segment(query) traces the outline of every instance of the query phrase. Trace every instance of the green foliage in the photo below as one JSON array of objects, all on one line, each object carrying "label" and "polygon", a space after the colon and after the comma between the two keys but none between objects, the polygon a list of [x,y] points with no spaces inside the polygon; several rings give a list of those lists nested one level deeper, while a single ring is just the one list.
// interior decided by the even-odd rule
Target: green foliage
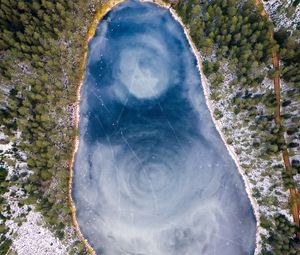
[{"label": "green foliage", "polygon": [[[0,198],[7,190],[7,182],[6,177],[7,179],[8,172],[5,166],[4,161],[4,156],[1,151],[0,156]],[[1,205],[3,203],[0,203],[0,213],[1,213],[1,209],[3,205]]]},{"label": "green foliage", "polygon": [[205,74],[205,75],[209,76],[213,73],[219,72],[218,71],[220,67],[220,66],[219,62],[215,61],[217,62],[210,62],[206,60],[202,62],[203,66],[203,70]]},{"label": "green foliage", "polygon": [[179,14],[190,27],[191,34],[197,46],[204,54],[209,55],[212,51],[213,45],[217,44],[217,54],[218,58],[229,57],[238,63],[238,68],[240,75],[246,76],[251,74],[249,70],[257,68],[257,64],[261,62],[270,62],[272,46],[273,48],[276,42],[271,40],[270,33],[272,29],[272,25],[255,10],[255,6],[252,1],[248,1],[242,6],[239,1],[229,1],[215,0],[208,2],[206,1],[200,5],[195,3],[194,0],[190,0],[187,2],[180,1],[175,7]]},{"label": "green foliage", "polygon": [[[261,103],[265,104],[267,113],[271,115],[274,111],[276,103],[273,91],[267,91],[263,95],[251,92],[257,90],[267,73],[265,67],[271,63],[271,55],[272,49],[278,47],[271,36],[273,27],[266,17],[260,16],[260,10],[256,9],[255,1],[247,1],[243,3],[237,0],[225,1],[220,0],[204,1],[199,3],[193,0],[181,1],[175,5],[177,11],[189,28],[193,40],[201,53],[209,59],[212,52],[216,53],[216,57],[213,61],[209,60],[203,61],[203,70],[205,74],[209,79],[211,86],[211,99],[216,101],[220,100],[222,93],[218,93],[218,88],[222,88],[224,81],[224,76],[220,68],[220,62],[224,59],[228,60],[229,65],[228,68],[237,76],[236,80],[231,81],[230,85],[236,93],[232,101],[233,110],[235,114],[247,112],[248,116],[245,120],[246,124],[253,120],[258,121],[257,115],[262,114],[262,118],[266,117],[264,113],[258,113],[257,109],[257,105]],[[267,139],[266,153],[272,154],[276,153],[280,149],[276,142],[277,134],[271,134]],[[255,130],[259,129],[269,131],[272,126],[273,116],[260,124],[262,126],[252,125]],[[216,110],[214,114],[216,118],[221,118],[223,114]]]},{"label": "green foliage", "polygon": [[214,114],[214,116],[217,120],[222,118],[223,116],[223,114],[221,110],[217,109],[216,109],[213,114]]},{"label": "green foliage", "polygon": [[[295,148],[300,145],[294,141],[286,145],[284,136],[286,131],[283,124],[277,126],[274,121],[274,114],[277,104],[273,89],[257,93],[258,88],[262,91],[261,84],[265,77],[273,79],[279,75],[284,78],[290,88],[285,94],[289,97],[284,99],[282,106],[286,109],[296,104],[295,109],[299,106],[300,98],[300,48],[296,33],[292,34],[284,29],[279,30],[272,39],[273,26],[266,17],[261,16],[262,7],[256,7],[255,0],[240,1],[236,0],[221,0],[201,1],[189,0],[185,1],[181,0],[174,7],[188,28],[195,44],[207,61],[203,61],[203,71],[210,81],[211,99],[216,101],[220,100],[220,89],[224,84],[224,78],[219,63],[228,63],[228,69],[238,77],[229,83],[230,89],[235,92],[232,99],[233,112],[240,117],[252,133],[253,145],[258,151],[258,156],[264,160],[269,160],[287,147]],[[284,216],[280,215],[275,217],[275,225],[267,219],[262,219],[262,226],[270,230],[271,235],[269,239],[263,240],[270,244],[271,251],[262,251],[262,255],[285,255],[296,254],[294,246],[295,227],[290,224]],[[282,116],[282,120],[292,120],[287,129],[287,134],[299,138],[299,118],[290,112],[285,112]],[[295,168],[286,170],[282,168],[278,169],[272,169],[272,171],[281,171],[283,183],[287,189],[296,186],[292,177],[299,170]],[[274,69],[269,68],[272,62],[272,51],[279,51],[284,65]],[[277,205],[278,201],[274,196],[263,199],[264,204]],[[222,113],[217,108],[213,113],[217,119],[222,117]],[[259,189],[253,189],[254,195],[258,200],[261,196]]]},{"label": "green foliage", "polygon": [[0,234],[6,233],[7,231],[7,227],[4,225],[0,225]]},{"label": "green foliage", "polygon": [[0,241],[0,255],[6,255],[10,248],[12,242],[11,240],[4,237],[2,237]]},{"label": "green foliage", "polygon": [[295,247],[296,242],[295,238],[296,230],[297,230],[295,226],[290,223],[287,218],[283,215],[277,215],[275,218],[275,224],[274,224],[272,233],[268,239],[268,243],[272,246],[272,251],[262,251],[262,255],[293,255],[297,254],[297,250]]},{"label": "green foliage", "polygon": [[[84,21],[91,16],[88,12],[88,1],[38,0],[27,1],[3,0],[0,5],[0,28],[1,32],[0,45],[1,56],[0,67],[0,82],[9,92],[0,94],[0,120],[6,134],[12,137],[17,130],[22,133],[22,141],[17,148],[26,152],[28,167],[35,172],[24,184],[24,189],[30,196],[25,203],[38,203],[37,207],[44,215],[47,222],[52,224],[58,236],[63,239],[64,220],[69,218],[70,213],[67,202],[68,168],[72,145],[73,126],[65,120],[72,117],[66,110],[76,99],[76,82],[78,78],[79,62],[83,51],[81,47],[84,35],[78,32],[78,28],[84,27]],[[266,144],[266,153],[275,153],[283,147],[282,130],[270,129],[275,102],[273,92],[267,91],[262,95],[254,94],[248,91],[259,86],[263,78],[259,69],[270,62],[272,48],[277,47],[275,41],[271,39],[270,32],[273,28],[267,19],[260,16],[253,1],[248,0],[243,3],[237,0],[223,0],[201,1],[190,0],[179,2],[175,7],[184,22],[188,25],[192,38],[202,53],[208,56],[215,50],[218,60],[213,62],[204,61],[203,70],[210,79],[214,88],[222,86],[224,76],[220,72],[219,60],[230,59],[231,68],[236,71],[238,79],[231,84],[234,89],[237,83],[242,84],[244,90],[238,91],[233,99],[234,111],[237,114],[246,110],[250,120],[254,114],[258,103],[263,103],[270,113],[258,116],[253,127],[262,130],[271,130],[267,135],[260,137],[260,143]],[[272,70],[271,75],[279,71],[285,80],[291,83],[294,88],[292,95],[299,93],[300,71],[299,61],[300,57],[299,43],[286,31],[279,31],[274,37],[280,46],[280,50],[285,66],[282,70]],[[48,191],[52,179],[58,180],[57,189]],[[0,253],[9,247],[10,241],[6,240],[0,246]],[[5,184],[6,173],[0,168],[0,181]],[[288,134],[297,134],[297,126],[288,128]],[[217,118],[222,118],[222,112],[217,109],[214,113]],[[274,235],[271,244],[278,242],[279,237]],[[212,93],[216,101],[219,97],[218,93]],[[285,182],[287,186],[291,179],[288,175]],[[4,192],[6,188],[4,184],[0,191]],[[280,246],[279,251],[286,249]],[[290,238],[287,244],[290,248]]]},{"label": "green foliage", "polygon": [[[68,165],[71,153],[74,130],[73,124],[71,123],[72,113],[69,109],[76,100],[76,91],[78,79],[78,72],[83,51],[82,46],[85,28],[93,15],[89,11],[89,1],[80,0],[74,1],[66,0],[40,0],[22,1],[6,0],[0,3],[0,28],[1,32],[0,45],[1,56],[0,67],[0,124],[4,126],[3,130],[10,138],[14,137],[17,130],[21,133],[21,141],[18,145],[17,149],[26,153],[28,166],[34,173],[22,184],[29,196],[26,202],[31,203],[38,203],[38,207],[45,216],[46,221],[54,228],[63,220],[70,223],[70,212],[68,208],[67,194],[68,190]],[[48,190],[53,179],[57,182],[57,188]],[[5,177],[0,170],[0,180]],[[62,237],[62,230],[56,233]],[[16,176],[14,181],[18,181],[20,177]],[[47,199],[43,199],[47,193]]]},{"label": "green foliage", "polygon": [[283,77],[287,82],[291,82],[295,84],[295,86],[298,90],[299,93],[299,86],[296,85],[300,80],[300,44],[296,36],[287,31],[286,29],[282,28],[275,34],[275,36],[274,37],[278,43],[280,47],[280,51],[281,59],[285,64],[283,71]]}]

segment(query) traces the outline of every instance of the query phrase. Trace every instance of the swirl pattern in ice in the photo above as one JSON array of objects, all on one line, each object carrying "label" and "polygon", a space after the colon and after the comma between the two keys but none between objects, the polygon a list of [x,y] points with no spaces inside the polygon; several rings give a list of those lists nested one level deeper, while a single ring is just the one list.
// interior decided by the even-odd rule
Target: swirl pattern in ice
[{"label": "swirl pattern in ice", "polygon": [[80,141],[75,163],[73,194],[76,203],[78,220],[82,232],[98,254],[113,255],[212,255],[216,254],[229,255],[245,255],[253,254],[255,242],[255,219],[242,181],[236,168],[214,126],[205,101],[195,58],[181,27],[173,18],[168,11],[153,4],[130,1],[122,4],[112,10],[99,25],[96,34],[90,43],[85,83],[82,89],[80,115]]}]

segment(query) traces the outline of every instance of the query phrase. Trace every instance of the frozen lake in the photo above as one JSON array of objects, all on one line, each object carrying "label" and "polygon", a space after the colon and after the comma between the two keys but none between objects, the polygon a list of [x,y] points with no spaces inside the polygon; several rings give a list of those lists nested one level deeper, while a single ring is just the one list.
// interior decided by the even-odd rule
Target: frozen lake
[{"label": "frozen lake", "polygon": [[73,196],[77,210],[77,217],[82,233],[99,255],[254,255],[256,223],[250,202],[246,194],[245,187],[236,167],[213,124],[206,103],[195,58],[182,29],[167,10],[150,3],[142,3],[130,1],[116,7],[100,22],[95,37],[90,41],[84,86],[82,87],[79,132],[79,147],[74,165]]}]

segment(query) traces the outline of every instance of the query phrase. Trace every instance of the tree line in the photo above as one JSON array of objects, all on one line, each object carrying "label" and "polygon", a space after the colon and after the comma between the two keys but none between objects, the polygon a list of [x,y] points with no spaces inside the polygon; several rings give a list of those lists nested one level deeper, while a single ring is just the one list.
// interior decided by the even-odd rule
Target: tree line
[{"label": "tree line", "polygon": [[[209,1],[181,0],[173,5],[177,12],[188,27],[192,38],[197,47],[206,59],[203,63],[203,71],[209,79],[211,86],[211,99],[217,101],[224,95],[220,94],[220,89],[224,84],[224,75],[221,71],[219,62],[227,59],[229,71],[235,74],[237,78],[229,83],[233,96],[231,103],[233,113],[239,116],[252,132],[251,137],[253,148],[258,151],[257,156],[265,160],[269,160],[287,146],[298,146],[285,143],[284,134],[294,134],[296,138],[299,130],[299,118],[289,113],[282,117],[294,123],[287,128],[285,125],[275,125],[274,116],[276,101],[273,89],[262,89],[261,84],[267,76],[272,79],[275,72],[281,72],[283,79],[290,84],[289,98],[285,98],[284,105],[299,104],[299,66],[300,54],[296,36],[291,35],[288,31],[278,31],[273,39],[272,34],[275,27],[267,18],[260,15],[262,6],[256,6],[255,0],[238,1],[234,0],[215,0]],[[282,215],[275,215],[272,221],[264,220],[262,226],[269,230],[270,236],[264,238],[262,255],[296,254],[295,246],[297,229]],[[279,167],[273,166],[273,171],[280,171],[283,185],[287,189],[295,185],[293,178],[285,172],[284,168],[281,164]],[[284,66],[278,70],[272,70],[272,50],[280,51]],[[214,111],[215,118],[222,118],[223,114],[220,109]],[[264,109],[258,108],[259,103],[263,105]],[[267,249],[268,244],[272,249]],[[298,173],[294,169],[292,173]]]},{"label": "tree line", "polygon": [[[72,149],[72,143],[75,131],[72,121],[72,113],[76,97],[76,89],[78,82],[78,71],[83,52],[82,45],[88,22],[92,18],[91,5],[97,1],[45,0],[32,0],[26,1],[2,0],[0,4],[0,29],[1,33],[0,44],[0,95],[0,118],[3,132],[12,138],[21,133],[21,138],[17,144],[17,149],[26,153],[28,168],[34,172],[24,181],[17,173],[16,178],[20,180],[19,184],[29,196],[23,203],[33,203],[44,216],[45,220],[59,238],[63,239],[67,233],[66,226],[71,227],[71,219],[68,201],[68,163],[71,157]],[[77,250],[84,250],[77,242]]]}]

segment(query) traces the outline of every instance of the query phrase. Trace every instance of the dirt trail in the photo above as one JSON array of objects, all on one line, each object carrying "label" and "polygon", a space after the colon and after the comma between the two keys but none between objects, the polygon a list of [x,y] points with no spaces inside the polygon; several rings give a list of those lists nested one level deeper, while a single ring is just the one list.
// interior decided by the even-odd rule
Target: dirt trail
[{"label": "dirt trail", "polygon": [[[274,115],[275,119],[275,123],[279,125],[281,122],[280,111],[280,78],[279,74],[275,74],[274,81],[274,92],[276,100],[276,105]],[[275,69],[279,67],[279,54],[273,48],[272,53],[272,58],[273,68]],[[273,38],[273,33],[272,36]]]},{"label": "dirt trail", "polygon": [[[276,105],[274,115],[276,124],[279,125],[281,124],[280,107],[280,75],[276,74],[274,78],[274,92],[276,100]],[[299,227],[299,206],[297,202],[298,194],[296,187],[292,187],[291,189],[290,187],[290,192],[292,208],[293,218],[295,225]],[[291,177],[292,175],[291,170],[291,166],[290,162],[289,155],[287,148],[282,149],[282,155],[284,163],[287,172]],[[272,54],[273,64],[273,68],[275,69],[279,67],[279,55],[273,48]],[[300,237],[300,233],[297,233],[298,238]]]},{"label": "dirt trail", "polygon": [[[280,74],[276,71],[274,78],[273,83],[274,81],[274,91],[276,102],[276,103],[274,114],[275,122],[278,127],[281,123],[281,111],[280,107],[281,103],[280,96]],[[295,225],[299,227],[299,205],[297,201],[298,196],[298,192],[295,186],[289,189],[292,209],[293,218]],[[284,163],[287,172],[291,177],[292,175],[291,171],[291,167],[288,150],[285,147],[282,152],[282,155]],[[279,68],[280,57],[278,52],[273,47],[272,52],[272,60],[273,68],[275,69]],[[263,7],[263,5],[262,1],[260,0],[256,0],[256,5],[259,7]],[[268,16],[264,8],[262,8],[261,15],[262,16]],[[273,40],[274,35],[274,31],[273,30],[270,34],[271,39]],[[300,238],[300,232],[298,232],[296,237]]]}]

